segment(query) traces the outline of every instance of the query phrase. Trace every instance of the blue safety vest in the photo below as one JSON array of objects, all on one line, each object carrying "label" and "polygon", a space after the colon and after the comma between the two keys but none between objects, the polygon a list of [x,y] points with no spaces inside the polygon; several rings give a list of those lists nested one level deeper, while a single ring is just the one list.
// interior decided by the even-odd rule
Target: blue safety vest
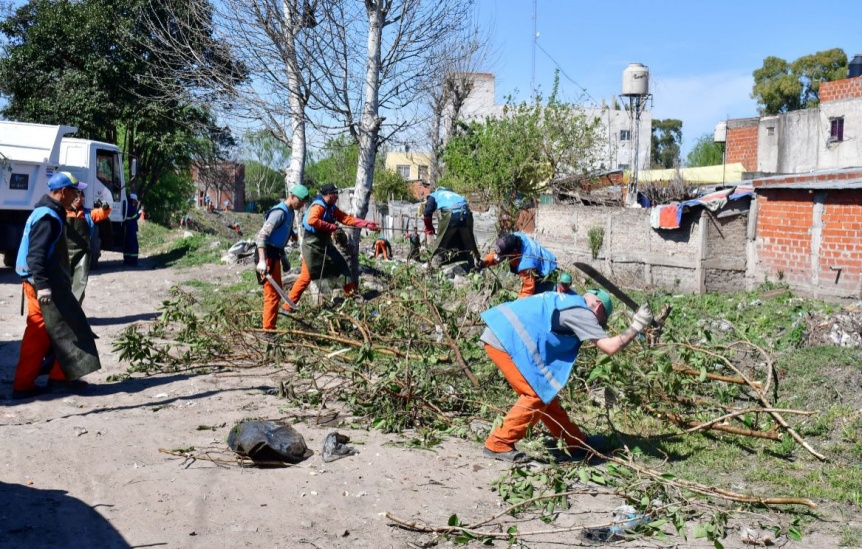
[{"label": "blue safety vest", "polygon": [[467,207],[467,202],[465,198],[445,188],[439,188],[429,195],[435,199],[437,209],[444,210],[459,210]]},{"label": "blue safety vest", "polygon": [[84,209],[84,217],[87,222],[89,228],[90,240],[91,244],[95,236],[95,228],[96,230],[95,224],[91,216],[91,210],[87,209]]},{"label": "blue safety vest", "polygon": [[306,231],[312,234],[316,234],[318,230],[308,224],[308,219],[310,214],[311,206],[316,205],[321,205],[324,209],[324,213],[322,217],[323,220],[330,223],[335,223],[336,221],[335,215],[336,205],[335,204],[328,206],[321,195],[317,195],[314,199],[304,215],[302,224]]},{"label": "blue safety vest", "polygon": [[519,263],[517,267],[517,272],[533,269],[542,277],[547,276],[557,268],[557,263],[555,255],[535,241],[524,234],[520,232],[512,233],[521,239],[522,245],[520,252],[521,256]]},{"label": "blue safety vest", "polygon": [[283,201],[267,211],[266,218],[275,210],[282,210],[284,213],[283,223],[273,229],[273,230],[265,242],[269,245],[280,249],[284,248],[292,232],[294,216],[294,211],[290,208]]},{"label": "blue safety vest", "polygon": [[46,206],[39,206],[31,213],[26,222],[22,239],[18,252],[16,260],[16,273],[27,280],[32,281],[32,273],[27,263],[27,258],[29,253],[30,243],[29,239],[32,226],[46,215],[52,216],[60,223],[61,227],[57,239],[50,245],[47,256],[49,257],[53,254],[56,244],[63,235],[62,227],[64,222],[54,210]]},{"label": "blue safety vest", "polygon": [[530,386],[546,405],[553,400],[568,380],[582,341],[576,336],[559,334],[552,331],[552,320],[554,312],[579,307],[589,309],[584,299],[578,295],[549,292],[501,304],[484,312],[480,315]]}]

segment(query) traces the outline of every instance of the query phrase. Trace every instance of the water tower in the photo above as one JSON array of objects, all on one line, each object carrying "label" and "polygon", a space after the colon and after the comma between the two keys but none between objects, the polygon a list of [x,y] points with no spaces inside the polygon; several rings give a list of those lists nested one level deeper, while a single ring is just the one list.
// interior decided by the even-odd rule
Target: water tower
[{"label": "water tower", "polygon": [[632,127],[631,132],[634,142],[631,166],[632,174],[627,188],[626,205],[632,207],[637,205],[639,158],[639,140],[640,118],[646,107],[647,101],[651,96],[649,92],[649,68],[641,63],[631,63],[624,70],[622,76],[622,97],[624,101],[628,99],[628,111]]}]

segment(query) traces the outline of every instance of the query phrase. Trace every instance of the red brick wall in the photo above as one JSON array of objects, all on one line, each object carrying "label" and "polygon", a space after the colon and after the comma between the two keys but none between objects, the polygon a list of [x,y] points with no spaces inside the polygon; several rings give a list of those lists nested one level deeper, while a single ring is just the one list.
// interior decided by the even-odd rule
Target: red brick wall
[{"label": "red brick wall", "polygon": [[782,190],[766,191],[758,190],[757,245],[757,255],[761,270],[773,280],[777,280],[780,276],[789,283],[811,284],[811,236],[810,229],[812,224],[813,200],[806,190]]},{"label": "red brick wall", "polygon": [[728,127],[726,141],[726,163],[742,163],[745,171],[757,171],[758,126],[758,124],[733,128]]},{"label": "red brick wall", "polygon": [[862,191],[848,191],[830,191],[827,196],[822,218],[823,226],[821,238],[819,272],[820,285],[825,287],[834,286],[843,289],[852,290],[859,287],[860,278],[862,270]]},{"label": "red brick wall", "polygon": [[853,98],[858,98],[862,97],[862,76],[850,79],[846,79],[830,82],[821,82],[819,89],[820,102],[825,102]]}]

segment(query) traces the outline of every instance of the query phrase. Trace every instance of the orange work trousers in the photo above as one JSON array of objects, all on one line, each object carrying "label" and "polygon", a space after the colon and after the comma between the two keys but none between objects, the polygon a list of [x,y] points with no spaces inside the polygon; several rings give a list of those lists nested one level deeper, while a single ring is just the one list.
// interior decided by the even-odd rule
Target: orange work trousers
[{"label": "orange work trousers", "polygon": [[[40,306],[34,286],[27,282],[23,282],[23,290],[26,297],[28,309],[25,331],[22,340],[19,358],[13,383],[13,389],[17,391],[26,391],[36,388],[35,380],[40,376],[40,368],[51,347],[51,341],[46,329]],[[49,374],[50,378],[57,381],[63,381],[67,379],[56,361]]]},{"label": "orange work trousers", "polygon": [[485,443],[485,447],[494,452],[507,452],[513,450],[516,442],[525,437],[528,428],[540,421],[544,423],[552,436],[563,439],[571,450],[582,446],[585,439],[579,427],[569,419],[568,415],[559,403],[559,399],[555,398],[548,404],[544,403],[521,374],[508,353],[496,349],[486,344],[485,351],[520,397],[505,417],[501,425],[493,429]]},{"label": "orange work trousers", "polygon": [[381,240],[377,240],[375,243],[375,248],[374,255],[375,259],[382,255],[385,260],[390,259],[385,242]]},{"label": "orange work trousers", "polygon": [[[281,298],[277,292],[271,285],[269,281],[265,281],[263,287],[263,317],[262,328],[265,330],[272,330],[276,329],[277,323],[278,309]],[[281,268],[281,262],[279,258],[274,259],[266,258],[268,272],[275,281],[283,288]],[[286,303],[283,307],[289,311],[290,307]]]},{"label": "orange work trousers", "polygon": [[[301,271],[299,276],[294,283],[288,295],[289,298],[296,304],[297,304],[302,295],[312,281],[312,278],[306,262],[304,258],[302,258]],[[345,295],[352,298],[357,292],[357,286],[352,282],[350,282],[343,287]],[[289,305],[284,308],[290,309]]]}]

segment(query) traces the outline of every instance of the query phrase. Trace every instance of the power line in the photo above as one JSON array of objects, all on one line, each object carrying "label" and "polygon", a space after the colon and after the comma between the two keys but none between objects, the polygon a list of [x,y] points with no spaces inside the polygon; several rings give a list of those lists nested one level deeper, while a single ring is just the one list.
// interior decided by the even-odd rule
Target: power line
[{"label": "power line", "polygon": [[584,94],[592,100],[595,105],[598,105],[598,101],[590,95],[586,88],[581,85],[569,76],[558,62],[540,45],[536,42],[535,44],[554,64],[560,72],[566,79],[580,88]]}]

